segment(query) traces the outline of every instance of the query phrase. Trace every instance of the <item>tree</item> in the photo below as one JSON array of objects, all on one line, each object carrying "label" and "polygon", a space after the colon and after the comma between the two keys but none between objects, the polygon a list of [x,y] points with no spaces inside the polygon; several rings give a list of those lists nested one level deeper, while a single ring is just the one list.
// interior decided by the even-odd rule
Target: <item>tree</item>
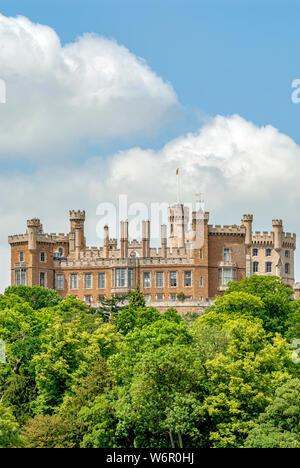
[{"label": "tree", "polygon": [[25,300],[34,310],[38,310],[47,307],[52,307],[59,304],[62,300],[58,293],[54,290],[36,286],[34,287],[30,287],[22,285],[17,286],[12,286],[8,287],[5,291],[5,295],[9,296],[13,294],[18,296]]},{"label": "tree", "polygon": [[134,426],[134,446],[138,448],[143,447],[183,447],[201,446],[203,442],[201,436],[201,425],[203,421],[204,412],[201,405],[201,398],[204,392],[203,381],[203,370],[197,354],[194,349],[188,346],[170,344],[144,353],[134,367],[132,379],[128,387],[123,390],[116,405],[116,410],[120,425]]},{"label": "tree", "polygon": [[232,292],[216,299],[213,305],[200,317],[198,322],[201,327],[202,323],[204,326],[209,325],[213,327],[217,326],[221,327],[225,325],[227,321],[236,319],[245,318],[262,323],[266,313],[263,301],[258,297],[242,291],[240,292]]},{"label": "tree", "polygon": [[32,361],[32,357],[36,354],[40,352],[41,344],[41,336],[53,318],[54,312],[50,309],[45,308],[39,311],[35,310],[24,300],[18,296],[11,294],[8,296],[0,296],[0,339],[4,341],[6,346],[6,363],[1,366],[1,371],[7,370],[7,376],[13,373],[17,375],[21,373],[28,375],[32,375],[33,370]]},{"label": "tree", "polygon": [[47,331],[42,338],[42,351],[39,355],[34,357],[33,362],[35,368],[37,389],[39,394],[33,406],[35,413],[45,414],[53,414],[55,408],[61,404],[66,393],[70,391],[74,385],[89,373],[95,361],[101,357],[107,358],[118,350],[118,344],[120,337],[116,332],[114,326],[107,324],[103,324],[100,318],[94,318],[95,322],[92,331],[86,328],[85,322],[76,317],[70,322],[65,322],[58,316],[49,327]]},{"label": "tree", "polygon": [[0,403],[0,448],[14,448],[22,446],[22,439],[19,432],[19,427],[14,417],[10,408],[3,405],[3,403]]},{"label": "tree", "polygon": [[291,365],[290,352],[287,342],[278,334],[270,344],[266,333],[260,324],[244,319],[236,319],[225,323],[228,334],[229,342],[225,352],[217,354],[213,359],[209,359],[205,364],[209,384],[208,395],[205,399],[204,406],[210,418],[210,440],[213,447],[220,448],[234,448],[242,446],[249,432],[254,426],[259,416],[271,402],[277,388],[290,379],[289,369]]},{"label": "tree", "polygon": [[291,379],[276,391],[275,397],[268,407],[266,408],[265,412],[260,415],[258,424],[249,434],[245,444],[246,448],[300,448],[300,379]]},{"label": "tree", "polygon": [[103,317],[104,321],[111,323],[111,320],[113,316],[118,314],[123,310],[124,304],[128,299],[128,294],[123,294],[125,295],[118,295],[114,296],[110,299],[108,299],[104,297],[99,296],[98,301],[99,299],[99,305],[97,309],[98,313]]},{"label": "tree", "polygon": [[[87,438],[90,434],[91,438],[90,441],[94,438],[94,426],[95,416],[91,415],[96,411],[95,407],[99,403],[95,402],[96,398],[105,393],[111,386],[112,378],[104,358],[99,358],[94,364],[90,372],[82,379],[78,383],[72,387],[71,391],[66,395],[60,408],[59,413],[63,420],[67,422],[69,426],[69,435],[75,446],[79,448],[83,441],[84,436],[86,436],[85,443],[88,445]],[[100,443],[99,434],[97,428],[97,443]],[[98,416],[102,417],[103,415]]]},{"label": "tree", "polygon": [[239,282],[230,282],[228,288],[225,293],[225,297],[234,292],[241,292],[250,294],[260,298],[264,305],[265,312],[262,317],[265,330],[274,334],[277,333],[284,335],[287,329],[287,325],[286,322],[291,310],[292,298],[292,290],[284,284],[280,278],[273,276],[263,276],[253,275],[252,277],[246,278]]},{"label": "tree", "polygon": [[154,308],[140,307],[136,310],[132,305],[128,305],[128,307],[126,307],[117,315],[113,318],[112,323],[115,324],[118,331],[125,335],[131,331],[135,328],[139,328],[140,329],[156,321],[161,320],[162,316],[158,310]]},{"label": "tree", "polygon": [[33,419],[29,420],[28,423],[24,426],[22,434],[25,440],[25,448],[75,448],[72,439],[70,442],[69,425],[58,415],[36,415]]}]

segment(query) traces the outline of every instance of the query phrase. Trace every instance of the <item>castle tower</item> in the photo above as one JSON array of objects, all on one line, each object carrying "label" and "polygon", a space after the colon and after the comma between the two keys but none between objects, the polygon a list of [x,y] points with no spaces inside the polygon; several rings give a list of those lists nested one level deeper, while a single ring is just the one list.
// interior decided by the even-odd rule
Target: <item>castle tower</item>
[{"label": "castle tower", "polygon": [[275,220],[272,220],[273,231],[274,247],[275,250],[278,255],[278,259],[276,263],[276,275],[280,277],[284,276],[283,275],[283,266],[281,258],[281,254],[283,237],[283,224],[282,220],[278,219],[273,219]]},{"label": "castle tower", "polygon": [[165,224],[161,226],[161,239],[162,253],[162,257],[165,258],[167,257],[167,227]]},{"label": "castle tower", "polygon": [[252,233],[253,215],[251,214],[244,214],[241,223],[242,226],[244,226],[246,232],[245,235],[246,260],[246,277],[250,277],[252,273],[251,254],[252,237]]},{"label": "castle tower", "polygon": [[178,204],[171,206],[168,210],[168,214],[170,233],[170,250],[183,248],[185,247],[185,233],[187,229],[189,217],[189,209],[182,204]]},{"label": "castle tower", "polygon": [[121,258],[128,258],[128,221],[121,221],[120,226],[120,235],[121,253]]},{"label": "castle tower", "polygon": [[71,234],[73,234],[70,238],[74,240],[74,236],[75,233],[75,253],[76,259],[80,259],[80,251],[85,248],[86,245],[84,233],[85,213],[85,211],[81,211],[79,210],[77,211],[73,210],[71,211],[70,212],[70,222]]},{"label": "castle tower", "polygon": [[109,228],[106,224],[104,227],[104,248],[103,252],[104,254],[104,258],[108,258],[109,256]]},{"label": "castle tower", "polygon": [[283,228],[283,224],[282,220],[275,219],[271,221],[273,222],[272,223],[274,235],[274,247],[276,251],[280,252],[280,251],[282,248],[282,240]]},{"label": "castle tower", "polygon": [[149,258],[150,256],[150,222],[149,220],[147,221],[142,221],[142,247],[143,257],[145,258]]},{"label": "castle tower", "polygon": [[35,251],[37,247],[37,240],[38,234],[42,233],[43,232],[41,222],[40,224],[40,219],[36,218],[31,219],[33,220],[29,220],[27,221],[28,233],[28,249],[31,251]]}]

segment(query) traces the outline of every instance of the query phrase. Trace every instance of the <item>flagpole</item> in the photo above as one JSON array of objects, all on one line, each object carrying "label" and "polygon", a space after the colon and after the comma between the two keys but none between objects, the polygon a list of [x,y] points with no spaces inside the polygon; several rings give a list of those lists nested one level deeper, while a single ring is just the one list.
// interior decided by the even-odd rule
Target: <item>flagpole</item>
[{"label": "flagpole", "polygon": [[177,180],[177,204],[180,204],[180,186],[179,173],[179,169],[176,170]]}]

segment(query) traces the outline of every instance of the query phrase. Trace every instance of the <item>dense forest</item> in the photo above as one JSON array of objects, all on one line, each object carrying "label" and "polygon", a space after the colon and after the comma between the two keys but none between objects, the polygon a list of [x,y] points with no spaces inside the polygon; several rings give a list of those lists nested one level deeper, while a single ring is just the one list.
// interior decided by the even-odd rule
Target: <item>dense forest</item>
[{"label": "dense forest", "polygon": [[238,283],[230,283],[225,295],[216,299],[213,305],[201,316],[181,317],[174,308],[160,314],[155,308],[148,308],[139,290],[131,291],[127,297],[116,297],[110,300],[103,299],[98,309],[90,307],[70,296],[63,300],[53,291],[42,288],[10,287],[0,297],[0,338],[5,343],[6,359],[0,365],[0,447],[51,448],[178,448],[300,448],[300,350],[300,300],[291,299],[291,291],[278,278],[253,276]]}]

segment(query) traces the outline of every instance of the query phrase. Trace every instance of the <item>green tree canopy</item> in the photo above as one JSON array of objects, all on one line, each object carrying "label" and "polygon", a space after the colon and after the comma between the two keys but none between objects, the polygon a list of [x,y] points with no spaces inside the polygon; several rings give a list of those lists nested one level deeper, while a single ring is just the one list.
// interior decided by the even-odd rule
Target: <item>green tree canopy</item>
[{"label": "green tree canopy", "polygon": [[34,287],[30,287],[22,285],[17,286],[12,286],[8,287],[5,291],[5,295],[10,297],[11,293],[20,297],[30,304],[30,305],[34,310],[38,310],[47,307],[51,307],[57,305],[63,300],[55,290],[36,286]]},{"label": "green tree canopy", "polygon": [[300,379],[291,379],[276,391],[275,397],[265,411],[260,415],[258,424],[250,432],[245,444],[246,448],[300,448]]}]

